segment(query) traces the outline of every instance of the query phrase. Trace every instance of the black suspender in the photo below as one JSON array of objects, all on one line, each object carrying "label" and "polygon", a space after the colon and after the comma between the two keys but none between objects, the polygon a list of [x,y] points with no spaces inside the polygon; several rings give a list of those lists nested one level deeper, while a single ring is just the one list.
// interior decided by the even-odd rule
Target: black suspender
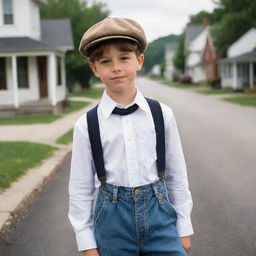
[{"label": "black suspender", "polygon": [[99,125],[97,114],[97,111],[98,105],[94,107],[94,108],[87,112],[87,121],[89,137],[92,151],[92,154],[97,174],[98,178],[101,183],[101,184],[105,184],[106,180],[106,174],[104,164],[103,152],[100,134]]},{"label": "black suspender", "polygon": [[165,132],[163,115],[161,107],[159,102],[155,100],[148,98],[146,98],[150,108],[154,122],[156,134],[156,143],[157,163],[158,175],[160,179],[164,178],[165,166]]},{"label": "black suspender", "polygon": [[[104,165],[103,151],[102,146],[99,126],[97,112],[98,105],[92,109],[87,112],[87,120],[89,137],[92,151],[92,154],[97,174],[98,178],[102,185],[104,185],[106,181],[106,173]],[[156,135],[156,145],[157,161],[157,165],[158,175],[160,179],[164,179],[165,167],[165,135],[164,122],[162,110],[159,102],[150,98],[146,98],[150,108],[152,115],[155,127]]]}]

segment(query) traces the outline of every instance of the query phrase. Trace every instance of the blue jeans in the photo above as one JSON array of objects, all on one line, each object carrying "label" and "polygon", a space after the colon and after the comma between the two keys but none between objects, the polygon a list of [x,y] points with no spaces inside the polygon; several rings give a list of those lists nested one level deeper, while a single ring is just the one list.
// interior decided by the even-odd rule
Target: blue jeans
[{"label": "blue jeans", "polygon": [[141,255],[150,256],[183,256],[187,255],[181,244],[180,239],[177,233],[176,228],[177,214],[168,200],[166,187],[163,181],[159,180],[153,183],[133,188],[129,187],[116,186],[111,184],[106,183],[104,187],[100,186],[94,212],[94,230],[98,249],[101,256],[137,256]]}]

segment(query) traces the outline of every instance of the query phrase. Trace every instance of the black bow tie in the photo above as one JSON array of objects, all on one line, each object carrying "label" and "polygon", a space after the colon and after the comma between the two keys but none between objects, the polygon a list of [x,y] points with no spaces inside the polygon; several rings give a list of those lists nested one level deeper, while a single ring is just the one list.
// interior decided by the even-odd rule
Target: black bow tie
[{"label": "black bow tie", "polygon": [[116,107],[114,109],[112,112],[114,114],[123,115],[127,115],[132,113],[138,109],[138,105],[136,104],[133,105],[125,109],[120,108]]}]

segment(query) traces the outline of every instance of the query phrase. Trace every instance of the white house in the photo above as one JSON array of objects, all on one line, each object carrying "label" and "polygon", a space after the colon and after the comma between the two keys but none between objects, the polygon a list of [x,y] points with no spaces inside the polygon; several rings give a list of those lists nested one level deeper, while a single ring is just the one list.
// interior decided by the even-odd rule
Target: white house
[{"label": "white house", "polygon": [[46,104],[51,107],[53,112],[58,112],[59,107],[64,100],[66,92],[65,57],[65,53],[74,48],[70,19],[40,19],[39,4],[44,4],[48,0],[0,0],[0,110],[11,113],[15,115],[29,102],[33,102],[30,107],[34,109],[41,104]]},{"label": "white house", "polygon": [[154,76],[161,76],[161,65],[159,64],[155,64],[152,68],[150,72],[151,75]]},{"label": "white house", "polygon": [[195,25],[191,25],[187,27],[187,29],[185,35],[185,37],[189,30],[196,28],[198,33],[194,35],[194,38],[188,42],[187,41],[186,50],[186,63],[185,65],[186,69],[186,73],[190,76],[191,76],[193,82],[196,83],[205,82],[206,80],[206,73],[204,68],[203,57],[205,47],[209,31],[207,26]]},{"label": "white house", "polygon": [[165,57],[164,55],[165,63],[165,67],[164,76],[166,80],[168,80],[172,81],[173,79],[173,75],[175,71],[175,68],[173,62],[174,57],[177,50],[178,44],[175,42],[171,43],[166,44],[165,51]]},{"label": "white house", "polygon": [[231,45],[228,49],[227,54],[227,58],[219,60],[219,66],[221,78],[221,84],[222,88],[232,88],[235,90],[242,90],[248,88],[252,89],[256,89],[256,28],[252,28]]}]

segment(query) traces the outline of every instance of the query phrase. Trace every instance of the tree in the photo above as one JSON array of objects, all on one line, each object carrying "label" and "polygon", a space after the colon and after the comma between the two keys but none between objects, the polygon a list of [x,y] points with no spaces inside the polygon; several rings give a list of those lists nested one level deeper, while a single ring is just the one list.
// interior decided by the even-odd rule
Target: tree
[{"label": "tree", "polygon": [[255,16],[256,10],[256,0],[220,0],[216,2],[218,5],[217,10],[221,10],[223,14],[219,21],[214,24],[213,29],[214,42],[218,50],[222,56],[226,56],[227,50],[230,45],[237,40],[252,27],[256,26]]},{"label": "tree", "polygon": [[89,86],[89,79],[91,78],[92,74],[86,61],[80,54],[78,50],[79,44],[82,37],[85,31],[91,26],[104,18],[109,15],[109,11],[105,4],[94,2],[91,7],[88,6],[86,0],[82,1],[78,0],[48,0],[48,3],[45,5],[41,5],[40,12],[42,18],[70,18],[72,27],[74,42],[74,51],[67,52],[66,59],[67,81],[67,86],[71,89],[73,82],[78,81],[84,88]]},{"label": "tree", "polygon": [[184,32],[179,36],[178,48],[173,61],[175,68],[183,72],[184,72],[185,68],[185,57],[184,40],[185,37]]}]

